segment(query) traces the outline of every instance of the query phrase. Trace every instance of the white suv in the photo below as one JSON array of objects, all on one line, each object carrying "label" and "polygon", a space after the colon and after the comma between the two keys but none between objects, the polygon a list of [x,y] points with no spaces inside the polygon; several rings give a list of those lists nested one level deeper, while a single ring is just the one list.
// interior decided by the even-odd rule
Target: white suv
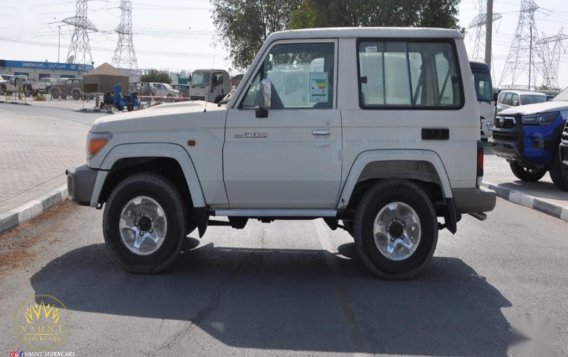
[{"label": "white suv", "polygon": [[[159,272],[171,265],[180,251],[184,237],[197,228],[202,236],[209,224],[225,224],[242,229],[249,218],[267,222],[276,219],[324,219],[331,229],[343,228],[353,236],[361,259],[371,272],[383,278],[402,279],[411,277],[424,266],[434,253],[440,229],[448,228],[454,234],[462,214],[468,213],[482,221],[495,204],[495,193],[479,187],[483,172],[483,149],[479,139],[479,111],[471,72],[462,36],[458,31],[439,29],[371,28],[334,29],[330,28],[279,32],[270,35],[226,106],[195,102],[164,105],[133,113],[98,119],[90,130],[86,165],[68,171],[68,187],[71,198],[80,204],[104,209],[103,230],[106,243],[116,261],[129,271],[140,273]],[[213,216],[228,216],[228,222],[209,220]]]}]

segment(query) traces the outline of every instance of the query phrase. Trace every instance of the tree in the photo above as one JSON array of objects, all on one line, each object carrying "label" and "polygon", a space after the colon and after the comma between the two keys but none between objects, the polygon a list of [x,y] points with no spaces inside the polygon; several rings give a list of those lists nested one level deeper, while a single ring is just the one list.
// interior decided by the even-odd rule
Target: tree
[{"label": "tree", "polygon": [[141,82],[153,82],[166,83],[171,84],[172,80],[167,72],[163,71],[159,71],[155,69],[150,69],[149,72],[141,76],[140,79]]},{"label": "tree", "polygon": [[397,26],[458,28],[457,9],[460,0],[304,0],[299,8],[295,10],[290,20],[289,28],[298,28],[329,27],[336,26]]},{"label": "tree", "polygon": [[294,10],[298,8],[303,0],[212,0],[213,8],[212,12],[213,22],[217,29],[224,45],[229,51],[229,55],[235,68],[243,69],[249,66],[268,35],[273,32],[285,29]]}]

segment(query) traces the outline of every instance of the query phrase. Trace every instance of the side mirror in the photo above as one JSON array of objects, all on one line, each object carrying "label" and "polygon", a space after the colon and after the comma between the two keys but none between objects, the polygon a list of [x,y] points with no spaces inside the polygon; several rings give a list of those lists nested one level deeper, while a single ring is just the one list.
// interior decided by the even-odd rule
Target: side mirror
[{"label": "side mirror", "polygon": [[513,103],[513,106],[518,106],[519,104],[519,102],[517,101],[513,101],[512,105]]},{"label": "side mirror", "polygon": [[260,89],[262,98],[262,102],[259,107],[256,111],[256,118],[264,118],[268,117],[268,111],[271,107],[271,96],[272,98],[271,92],[272,84],[269,79],[263,79],[260,84]]}]

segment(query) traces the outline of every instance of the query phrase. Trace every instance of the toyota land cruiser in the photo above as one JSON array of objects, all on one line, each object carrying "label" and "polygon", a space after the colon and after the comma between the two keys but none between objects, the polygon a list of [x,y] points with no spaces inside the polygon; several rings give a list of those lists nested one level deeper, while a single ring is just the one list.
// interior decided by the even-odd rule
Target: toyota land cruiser
[{"label": "toyota land cruiser", "polygon": [[160,272],[171,265],[180,251],[184,237],[197,228],[201,237],[209,224],[223,224],[209,217],[225,216],[232,227],[242,229],[250,218],[265,222],[277,219],[323,219],[331,229],[342,228],[354,237],[357,251],[366,267],[378,277],[403,280],[414,275],[432,258],[437,242],[438,230],[446,228],[454,234],[462,214],[469,214],[481,220],[495,205],[495,193],[480,187],[483,171],[483,148],[480,141],[478,103],[462,35],[456,30],[405,28],[330,28],[276,32],[268,37],[226,106],[195,102],[162,105],[138,112],[100,118],[93,125],[87,139],[87,165],[68,170],[68,187],[71,198],[80,204],[104,209],[103,230],[106,244],[115,260],[128,271],[140,273]]}]

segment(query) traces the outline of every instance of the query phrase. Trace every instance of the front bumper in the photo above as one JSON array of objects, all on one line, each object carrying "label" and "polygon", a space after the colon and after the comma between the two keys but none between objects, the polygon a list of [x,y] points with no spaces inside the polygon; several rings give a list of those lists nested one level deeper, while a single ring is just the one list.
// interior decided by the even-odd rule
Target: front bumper
[{"label": "front bumper", "polygon": [[493,191],[482,187],[480,188],[454,189],[453,192],[456,211],[458,214],[467,213],[478,213],[487,212],[493,210],[496,204],[496,193]]},{"label": "front bumper", "polygon": [[80,205],[86,206],[90,206],[90,202],[98,171],[90,168],[85,165],[76,168],[72,168],[66,171],[69,196],[72,200]]}]

